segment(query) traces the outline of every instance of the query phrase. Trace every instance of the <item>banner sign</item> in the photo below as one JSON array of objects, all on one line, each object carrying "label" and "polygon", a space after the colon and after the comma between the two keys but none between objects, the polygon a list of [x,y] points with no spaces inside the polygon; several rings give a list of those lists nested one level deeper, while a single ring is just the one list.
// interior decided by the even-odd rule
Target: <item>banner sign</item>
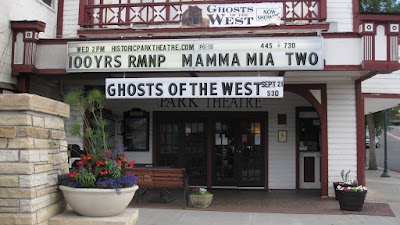
[{"label": "banner sign", "polygon": [[167,78],[107,78],[105,89],[107,99],[134,99],[177,98],[283,98],[283,85],[284,87],[283,77],[178,77],[169,77]]},{"label": "banner sign", "polygon": [[322,37],[281,37],[279,38],[263,38],[187,39],[159,40],[91,42],[68,42],[67,72],[116,72],[165,71],[233,71],[288,70],[323,70],[323,64]]},{"label": "banner sign", "polygon": [[182,4],[182,27],[245,27],[257,27],[271,25],[280,25],[282,16],[283,7],[283,3],[244,3],[240,4],[200,4],[192,5]]}]

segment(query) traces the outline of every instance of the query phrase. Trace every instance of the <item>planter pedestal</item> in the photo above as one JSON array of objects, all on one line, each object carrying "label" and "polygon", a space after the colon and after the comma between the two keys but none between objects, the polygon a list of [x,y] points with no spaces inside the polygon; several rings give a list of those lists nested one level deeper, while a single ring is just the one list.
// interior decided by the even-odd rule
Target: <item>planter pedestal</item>
[{"label": "planter pedestal", "polygon": [[210,195],[189,195],[189,200],[192,206],[198,208],[208,208],[211,203],[213,198],[213,194],[208,194]]},{"label": "planter pedestal", "polygon": [[362,210],[365,199],[367,192],[345,192],[341,191],[339,200],[340,208],[341,210],[354,211],[360,211]]},{"label": "planter pedestal", "polygon": [[126,208],[123,212],[116,216],[106,217],[89,217],[78,215],[75,211],[68,207],[66,210],[49,219],[49,225],[86,225],[90,224],[101,225],[135,225],[138,219],[139,214],[138,213],[138,209],[134,208]]}]

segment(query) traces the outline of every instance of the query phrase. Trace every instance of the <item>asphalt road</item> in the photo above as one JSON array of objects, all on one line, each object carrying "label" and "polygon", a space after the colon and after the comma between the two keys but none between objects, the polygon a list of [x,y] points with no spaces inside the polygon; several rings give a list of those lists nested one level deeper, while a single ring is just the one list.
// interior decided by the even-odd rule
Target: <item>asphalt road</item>
[{"label": "asphalt road", "polygon": [[[400,126],[390,126],[388,130],[387,137],[387,153],[388,165],[388,169],[394,170],[400,172]],[[380,147],[376,149],[376,155],[377,163],[379,167],[383,167],[384,165],[384,153],[385,143],[384,136],[383,133],[380,137],[381,146]],[[367,148],[367,161],[369,158],[369,152]]]}]

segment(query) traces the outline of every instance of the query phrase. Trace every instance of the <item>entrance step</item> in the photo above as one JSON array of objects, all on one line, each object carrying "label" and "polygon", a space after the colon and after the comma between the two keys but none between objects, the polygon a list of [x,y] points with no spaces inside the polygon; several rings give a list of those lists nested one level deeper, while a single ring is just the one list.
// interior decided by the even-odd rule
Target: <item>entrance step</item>
[{"label": "entrance step", "polygon": [[68,207],[66,210],[57,215],[49,219],[49,225],[72,225],[70,224],[77,225],[135,225],[138,219],[138,208],[128,208],[120,214],[115,216],[107,217],[92,217],[82,216],[78,214]]}]

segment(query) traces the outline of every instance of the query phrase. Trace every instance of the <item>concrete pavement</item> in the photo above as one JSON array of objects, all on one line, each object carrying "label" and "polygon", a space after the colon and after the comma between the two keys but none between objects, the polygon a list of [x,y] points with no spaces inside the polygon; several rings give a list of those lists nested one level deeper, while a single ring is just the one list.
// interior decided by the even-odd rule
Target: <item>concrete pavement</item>
[{"label": "concrete pavement", "polygon": [[378,224],[393,225],[400,225],[400,173],[392,171],[389,172],[390,178],[381,178],[382,170],[372,171],[366,170],[366,176],[368,191],[366,202],[380,202],[389,204],[396,217],[356,215],[352,214],[336,215],[310,214],[292,214],[270,213],[258,213],[224,212],[189,210],[151,209],[139,208],[139,219],[136,225],[227,225],[256,225],[260,224],[311,225],[344,225],[355,224],[374,225]]}]

